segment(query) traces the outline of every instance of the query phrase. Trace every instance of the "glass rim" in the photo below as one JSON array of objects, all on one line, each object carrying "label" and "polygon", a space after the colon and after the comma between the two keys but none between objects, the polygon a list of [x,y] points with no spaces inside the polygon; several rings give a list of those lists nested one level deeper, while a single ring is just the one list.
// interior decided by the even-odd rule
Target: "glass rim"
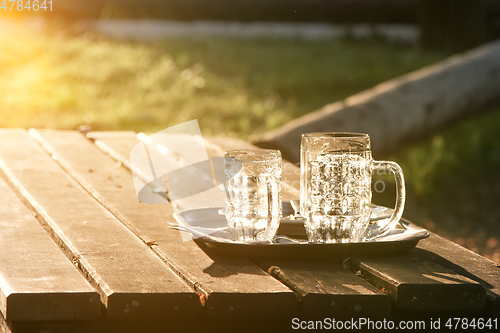
[{"label": "glass rim", "polygon": [[281,158],[281,154],[280,150],[274,149],[263,149],[256,148],[254,149],[235,149],[227,150],[224,155],[227,157],[232,157],[241,160],[245,160],[245,157],[248,157],[249,159],[254,161],[259,160],[272,160],[277,158]]},{"label": "glass rim", "polygon": [[369,135],[367,133],[351,132],[313,132],[309,133],[303,133],[302,136],[308,138],[336,138],[343,139],[369,139]]}]

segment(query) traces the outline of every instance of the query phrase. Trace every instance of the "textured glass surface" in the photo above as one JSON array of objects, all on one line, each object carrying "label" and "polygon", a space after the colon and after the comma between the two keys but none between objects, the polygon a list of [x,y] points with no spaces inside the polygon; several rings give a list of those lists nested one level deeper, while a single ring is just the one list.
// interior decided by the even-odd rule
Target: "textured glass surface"
[{"label": "textured glass surface", "polygon": [[371,213],[371,177],[370,160],[363,156],[331,153],[319,154],[317,159],[308,163],[309,172],[306,173],[307,181],[310,185],[309,194],[306,199],[305,207],[307,214],[306,219],[312,222],[306,224],[306,230],[308,234],[308,239],[313,242],[343,242],[353,240],[358,241],[363,238]]},{"label": "textured glass surface", "polygon": [[394,173],[396,180],[396,204],[394,212],[386,225],[378,229],[378,235],[382,235],[394,227],[401,217],[403,212],[405,192],[402,170],[396,163],[387,161],[373,161],[371,154],[370,141],[368,134],[358,133],[332,133],[310,133],[302,135],[301,150],[301,185],[300,212],[305,218],[305,227],[309,242],[320,243],[332,243],[361,242],[367,238],[371,212],[371,191],[372,169],[380,169],[389,170]]}]

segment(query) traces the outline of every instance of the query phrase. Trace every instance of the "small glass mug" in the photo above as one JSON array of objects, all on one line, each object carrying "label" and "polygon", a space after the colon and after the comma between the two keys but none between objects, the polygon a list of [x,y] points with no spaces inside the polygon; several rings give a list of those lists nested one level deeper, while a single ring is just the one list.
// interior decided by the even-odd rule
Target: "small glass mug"
[{"label": "small glass mug", "polygon": [[396,203],[394,212],[388,223],[375,233],[380,236],[390,230],[400,219],[403,213],[405,197],[405,190],[403,174],[401,169],[397,163],[386,161],[373,161],[372,156],[369,135],[360,133],[308,133],[302,135],[301,148],[301,192],[300,209],[301,213],[305,219],[305,228],[309,242],[316,243],[337,243],[360,242],[368,239],[371,211],[371,192],[372,170],[377,169],[389,170],[396,176]]},{"label": "small glass mug", "polygon": [[265,149],[242,149],[226,151],[224,159],[226,203],[225,214],[233,241],[261,241],[265,240],[272,241],[277,231],[282,214],[281,184],[282,164],[281,154],[279,150]]}]

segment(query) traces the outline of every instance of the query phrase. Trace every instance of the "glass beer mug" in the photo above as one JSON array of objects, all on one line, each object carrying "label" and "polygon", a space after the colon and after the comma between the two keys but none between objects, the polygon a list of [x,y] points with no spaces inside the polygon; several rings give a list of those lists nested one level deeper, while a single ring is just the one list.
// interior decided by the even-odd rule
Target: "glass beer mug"
[{"label": "glass beer mug", "polygon": [[376,232],[377,236],[384,234],[397,224],[403,213],[405,197],[405,190],[403,174],[401,169],[397,163],[388,161],[373,161],[372,156],[369,135],[360,133],[332,133],[310,133],[302,135],[301,150],[301,190],[300,211],[305,220],[305,228],[309,242],[316,243],[336,243],[359,242],[367,240],[370,228],[371,204],[372,190],[371,192],[372,173],[374,169],[390,170],[396,176],[396,202],[394,212],[387,223]]}]

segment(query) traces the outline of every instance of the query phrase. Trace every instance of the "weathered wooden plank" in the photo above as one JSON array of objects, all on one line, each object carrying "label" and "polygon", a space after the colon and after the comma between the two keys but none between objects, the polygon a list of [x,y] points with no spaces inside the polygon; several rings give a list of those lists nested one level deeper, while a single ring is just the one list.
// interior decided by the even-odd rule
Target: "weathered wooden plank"
[{"label": "weathered wooden plank", "polygon": [[0,176],[0,190],[2,201],[0,208],[0,275],[0,310],[7,321],[18,320],[72,320],[91,319],[99,316],[101,305],[98,294],[64,255],[38,222],[3,179]]},{"label": "weathered wooden plank", "polygon": [[39,215],[39,220],[69,257],[78,267],[93,286],[98,290],[107,309],[106,315],[110,318],[148,318],[159,316],[174,318],[198,315],[201,307],[196,293],[165,265],[152,251],[127,229],[106,209],[59,167],[53,158],[58,159],[55,155],[51,157],[34,142],[24,130],[0,130],[0,150],[1,168],[17,191],[24,199],[33,213]]},{"label": "weathered wooden plank", "polygon": [[0,333],[12,333],[11,327],[10,326],[7,322],[2,313],[0,313]]},{"label": "weathered wooden plank", "polygon": [[[47,151],[58,156],[57,160],[68,172],[144,242],[150,244],[153,251],[173,269],[197,290],[205,305],[205,310],[208,317],[247,318],[249,313],[260,318],[267,318],[293,315],[297,307],[297,298],[291,290],[268,275],[254,264],[244,260],[233,260],[217,257],[209,257],[192,241],[183,242],[179,232],[168,227],[168,222],[173,222],[173,208],[166,200],[164,204],[149,205],[138,201],[132,181],[132,176],[129,171],[119,165],[77,132],[40,130],[32,133]],[[94,142],[115,158],[125,162],[130,150],[138,141],[134,134],[119,132],[115,133],[93,133]]]},{"label": "weathered wooden plank", "polygon": [[297,292],[300,296],[302,305],[301,314],[303,318],[325,318],[329,316],[337,318],[388,318],[391,313],[391,301],[389,297],[360,277],[345,269],[341,264],[332,262],[327,264],[323,263],[273,261],[273,265],[265,262],[259,263],[264,267],[268,267],[268,272]]},{"label": "weathered wooden plank", "polygon": [[98,295],[66,258],[23,204],[2,179],[0,179],[0,188],[3,204],[0,208],[0,242],[2,249],[2,253],[0,257],[0,310],[8,320],[42,320],[65,319],[83,319],[97,317],[100,312],[100,304]]},{"label": "weathered wooden plank", "polygon": [[[223,319],[219,318],[205,318],[202,320],[169,320],[164,318],[160,318],[153,320],[111,320],[107,319],[103,320],[87,321],[32,321],[14,322],[11,327],[12,331],[6,331],[5,333],[42,333],[46,332],[55,333],[121,333],[154,332],[177,332],[188,333],[211,332],[218,332],[222,333],[226,332],[251,333],[265,333],[290,332],[291,318],[284,318],[276,317],[270,318],[256,317],[251,313],[247,313],[246,317],[235,320],[229,316]],[[0,326],[0,333],[4,333],[1,330],[2,326]]]},{"label": "weathered wooden plank", "polygon": [[395,306],[400,310],[435,311],[471,311],[480,310],[485,307],[485,290],[480,284],[462,275],[441,266],[420,256],[413,250],[409,253],[385,257],[351,257],[345,263],[372,283],[387,292],[391,297]]},{"label": "weathered wooden plank", "polygon": [[421,241],[417,246],[419,255],[441,265],[442,266],[455,271],[479,283],[485,288],[488,307],[494,313],[500,313],[500,265],[451,241],[445,239],[435,234],[431,234],[429,238]]}]

